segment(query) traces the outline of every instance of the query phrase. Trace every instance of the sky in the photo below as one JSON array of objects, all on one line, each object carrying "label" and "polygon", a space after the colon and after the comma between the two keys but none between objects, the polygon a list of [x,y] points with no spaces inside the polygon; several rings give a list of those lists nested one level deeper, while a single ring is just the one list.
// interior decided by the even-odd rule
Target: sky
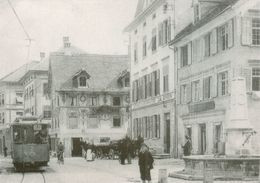
[{"label": "sky", "polygon": [[123,33],[123,29],[133,20],[136,6],[138,0],[10,0],[30,37],[33,41],[31,42],[29,58],[28,55],[28,41],[26,35],[14,14],[7,0],[0,0],[0,78],[13,71],[30,60],[39,60],[39,52],[44,52],[48,55],[50,51],[55,51],[62,47],[62,40],[63,36],[69,36],[71,44],[89,53],[106,54],[127,54],[128,35]]}]

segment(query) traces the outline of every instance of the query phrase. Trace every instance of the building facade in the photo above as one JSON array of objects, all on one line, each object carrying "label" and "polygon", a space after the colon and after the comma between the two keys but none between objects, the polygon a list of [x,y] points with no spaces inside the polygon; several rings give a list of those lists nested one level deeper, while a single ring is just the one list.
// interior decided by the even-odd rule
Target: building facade
[{"label": "building facade", "polygon": [[44,58],[45,53],[41,53],[42,57],[40,62],[36,65],[27,71],[27,73],[21,78],[20,82],[23,86],[24,100],[24,113],[25,117],[27,115],[36,116],[43,121],[50,123],[51,115],[51,104],[48,91],[48,76],[49,62],[48,58]]},{"label": "building facade", "polygon": [[23,91],[23,87],[21,83],[19,81],[25,74],[28,70],[38,64],[38,62],[34,61],[33,61],[22,66],[16,70],[4,77],[0,80],[0,154],[4,154],[3,153],[4,146],[8,148],[8,154],[10,151],[10,139],[6,139],[9,138],[5,136],[5,131],[7,127],[8,129],[8,124],[13,123],[16,118],[24,115],[24,106]]},{"label": "building facade", "polygon": [[[156,154],[169,154],[172,156],[176,155],[175,151],[176,147],[175,129],[176,123],[175,117],[174,84],[174,53],[168,46],[168,42],[174,37],[175,31],[175,25],[179,23],[180,28],[187,22],[186,17],[183,13],[186,12],[188,5],[191,5],[190,1],[180,2],[182,1],[152,0],[139,0],[138,3],[134,19],[125,29],[129,34],[131,65],[131,120],[132,138],[136,139],[139,136],[144,138],[146,144],[155,151]],[[178,7],[183,7],[182,12],[176,8]],[[177,19],[176,17],[182,17],[183,21],[181,23],[181,18]]]},{"label": "building facade", "polygon": [[50,95],[52,102],[52,127],[50,131],[51,137],[51,146],[54,151],[57,141],[62,141],[65,145],[65,156],[81,156],[82,150],[80,144],[82,141],[96,145],[102,145],[107,144],[114,140],[118,140],[127,135],[129,115],[129,83],[128,56],[104,55],[95,55],[80,53],[74,54],[75,50],[69,51],[71,45],[67,45],[66,51],[51,53],[49,61],[50,61],[49,77]]},{"label": "building facade", "polygon": [[[256,134],[252,133],[236,140],[237,145],[242,147],[250,139],[254,152],[259,154],[259,134],[260,130],[259,121],[259,110],[260,104],[259,100],[260,84],[260,57],[259,53],[260,37],[260,11],[259,1],[232,0],[202,1],[198,0],[194,1],[190,11],[194,12],[193,21],[176,35],[169,45],[174,46],[175,56],[177,63],[177,106],[179,130],[179,144],[184,144],[184,135],[190,136],[192,140],[192,154],[211,154],[218,153],[222,144],[227,143],[227,134],[228,130],[246,129],[245,125],[251,124]],[[236,83],[237,79],[241,81],[240,88]],[[238,102],[239,109],[233,104]],[[232,145],[228,143],[227,150]],[[181,146],[178,151],[181,153]]]}]

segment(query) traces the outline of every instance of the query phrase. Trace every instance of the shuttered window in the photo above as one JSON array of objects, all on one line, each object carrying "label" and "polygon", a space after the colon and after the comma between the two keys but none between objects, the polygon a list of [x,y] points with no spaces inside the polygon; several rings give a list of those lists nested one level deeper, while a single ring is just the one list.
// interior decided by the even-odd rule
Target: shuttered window
[{"label": "shuttered window", "polygon": [[210,76],[211,77],[204,78],[203,83],[203,98],[205,99],[209,99],[211,96],[211,89],[212,81],[212,77]]},{"label": "shuttered window", "polygon": [[180,57],[181,61],[181,67],[184,67],[188,65],[188,45],[184,45],[186,46],[181,47],[181,59]]},{"label": "shuttered window", "polygon": [[219,50],[222,51],[227,49],[228,47],[228,28],[226,23],[225,25],[219,28]]},{"label": "shuttered window", "polygon": [[208,35],[204,36],[204,43],[205,47],[204,54],[205,57],[209,57],[211,54],[210,49],[211,51],[210,44],[211,44],[210,41],[211,43],[210,36],[211,38],[210,34],[211,33],[207,34]]},{"label": "shuttered window", "polygon": [[255,91],[260,91],[260,68],[252,68],[252,90]]},{"label": "shuttered window", "polygon": [[138,61],[138,45],[137,41],[134,45],[134,63],[137,63]]},{"label": "shuttered window", "polygon": [[233,46],[233,19],[231,19],[231,20],[227,22],[227,23],[222,26],[218,28],[218,50],[221,51],[227,50],[229,48]]},{"label": "shuttered window", "polygon": [[164,67],[163,65],[163,91],[164,93],[169,91],[169,65],[165,65]]},{"label": "shuttered window", "polygon": [[185,104],[187,99],[187,85],[185,84],[186,85],[181,85],[181,104]]},{"label": "shuttered window", "polygon": [[200,81],[199,80],[197,81],[192,82],[192,101],[196,102],[199,101],[200,97],[200,88],[199,84],[200,86]]},{"label": "shuttered window", "polygon": [[152,52],[155,52],[157,49],[157,38],[156,33],[156,29],[155,27],[152,31]]},{"label": "shuttered window", "polygon": [[147,39],[145,35],[143,38],[143,57],[144,59],[147,55]]},{"label": "shuttered window", "polygon": [[155,71],[155,96],[159,95],[160,93],[160,70],[156,70],[158,71]]}]

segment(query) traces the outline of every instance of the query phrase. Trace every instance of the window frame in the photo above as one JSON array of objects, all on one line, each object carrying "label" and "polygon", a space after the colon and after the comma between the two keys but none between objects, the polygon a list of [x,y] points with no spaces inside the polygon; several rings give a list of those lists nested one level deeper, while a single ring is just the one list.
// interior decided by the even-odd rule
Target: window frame
[{"label": "window frame", "polygon": [[[79,84],[78,86],[81,88],[86,88],[87,86],[87,77],[85,76],[79,76],[78,80]],[[82,85],[82,80],[80,79],[84,79],[85,85]]]},{"label": "window frame", "polygon": [[[197,80],[192,82],[192,87],[191,85],[192,89],[192,101],[194,102],[198,102],[200,99],[200,80]],[[196,85],[196,89],[195,87]]]},{"label": "window frame", "polygon": [[[252,73],[251,77],[252,81],[252,91],[256,92],[260,91],[260,71],[260,67],[252,67]],[[253,84],[254,78],[257,78],[259,81],[258,80],[259,83],[259,87],[258,85],[259,90],[254,90],[254,84],[253,86],[254,82]],[[255,69],[259,70],[256,72],[258,72],[255,76],[254,73],[254,69]]]},{"label": "window frame", "polygon": [[[229,83],[228,78],[229,80],[228,75],[228,71],[224,71],[219,73],[218,74],[218,96],[224,96],[228,95],[228,91]],[[224,91],[223,88],[223,83],[224,85]],[[224,75],[224,79],[223,77]]]},{"label": "window frame", "polygon": [[188,52],[188,44],[187,44],[183,46],[182,46],[180,50],[181,50],[180,58],[181,60],[181,67],[189,66],[188,65],[188,57],[189,59]]},{"label": "window frame", "polygon": [[[252,45],[255,46],[260,46],[260,17],[252,17]],[[256,42],[258,43],[254,43],[255,40],[254,37],[255,36],[254,31],[257,31],[256,37],[259,39],[256,39]],[[254,27],[254,20],[258,20],[257,24],[259,25]]]},{"label": "window frame", "polygon": [[228,42],[229,38],[228,37],[232,35],[229,35],[228,27],[228,23],[225,23],[225,24],[219,27],[219,36],[220,36],[219,38],[220,44],[218,45],[222,47],[218,50],[223,51],[224,51],[228,49]]},{"label": "window frame", "polygon": [[[113,116],[113,128],[121,128],[122,124],[121,117],[119,116]],[[115,120],[118,120],[119,120],[119,125],[115,125]],[[117,121],[117,122],[118,122],[118,121]]]}]

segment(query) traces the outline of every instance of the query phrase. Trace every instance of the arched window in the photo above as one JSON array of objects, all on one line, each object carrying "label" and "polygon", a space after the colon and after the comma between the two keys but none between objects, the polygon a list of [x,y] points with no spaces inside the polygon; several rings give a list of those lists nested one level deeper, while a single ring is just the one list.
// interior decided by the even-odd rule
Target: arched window
[{"label": "arched window", "polygon": [[79,86],[82,87],[86,87],[86,77],[80,77],[79,80]]}]

